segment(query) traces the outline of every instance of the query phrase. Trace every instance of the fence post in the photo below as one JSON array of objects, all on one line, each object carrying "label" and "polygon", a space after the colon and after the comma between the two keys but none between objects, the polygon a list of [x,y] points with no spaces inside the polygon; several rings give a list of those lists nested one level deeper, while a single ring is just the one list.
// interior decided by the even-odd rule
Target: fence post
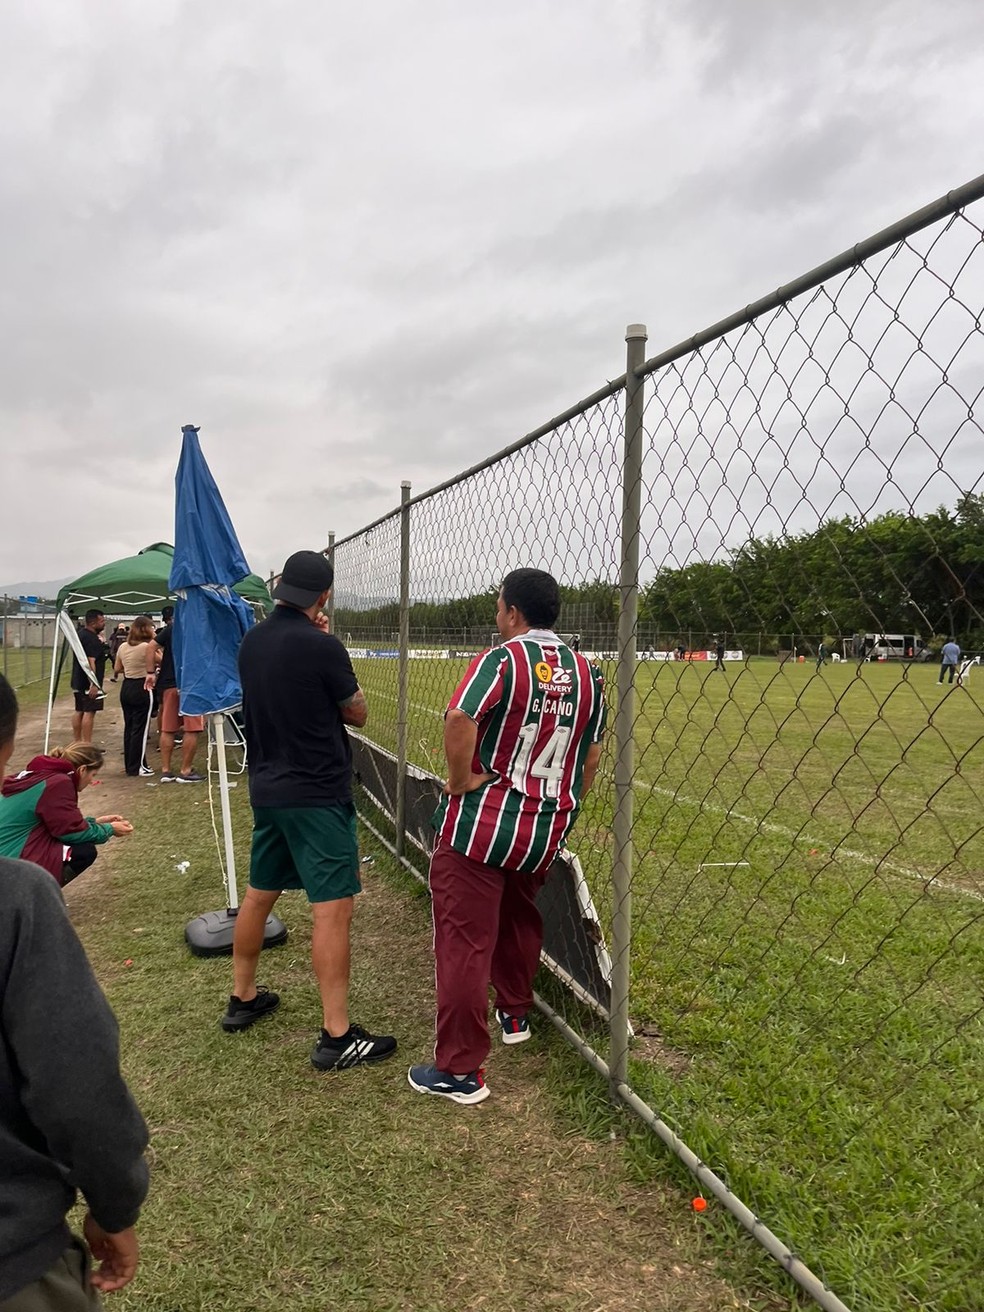
[{"label": "fence post", "polygon": [[406,827],[406,791],[408,704],[409,635],[410,493],[411,485],[409,481],[402,481],[401,486],[400,550],[399,644],[397,707],[397,772],[395,818],[395,847],[397,859],[402,859],[404,855]]},{"label": "fence post", "polygon": [[635,763],[634,731],[642,466],[644,439],[644,381],[633,372],[645,361],[646,325],[630,324],[626,331],[627,351],[620,578],[619,583],[620,605],[618,621],[617,709],[615,719],[615,808],[613,827],[615,858],[613,871],[612,972],[610,1038],[610,1068],[613,1087],[627,1083],[630,1028],[629,1007],[631,952],[631,893],[633,866],[633,778]]},{"label": "fence post", "polygon": [[[329,632],[334,633],[335,590],[333,586],[328,599],[326,612],[329,625]],[[335,566],[335,531],[329,531],[328,536],[326,558],[333,571]]]}]

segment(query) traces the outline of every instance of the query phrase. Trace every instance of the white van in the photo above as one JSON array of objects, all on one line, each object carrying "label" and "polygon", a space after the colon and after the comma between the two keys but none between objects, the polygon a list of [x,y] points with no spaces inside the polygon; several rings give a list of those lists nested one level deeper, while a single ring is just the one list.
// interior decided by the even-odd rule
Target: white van
[{"label": "white van", "polygon": [[[925,644],[919,634],[882,634],[868,633],[863,636],[864,660],[884,660],[888,659],[909,660],[925,660]],[[860,658],[861,654],[860,649],[856,654]]]}]

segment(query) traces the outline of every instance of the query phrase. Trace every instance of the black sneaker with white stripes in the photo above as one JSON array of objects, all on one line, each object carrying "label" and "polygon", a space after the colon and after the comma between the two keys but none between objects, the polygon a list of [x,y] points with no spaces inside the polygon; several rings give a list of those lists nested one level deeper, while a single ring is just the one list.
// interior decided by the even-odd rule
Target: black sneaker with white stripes
[{"label": "black sneaker with white stripes", "polygon": [[311,1064],[322,1071],[347,1069],[358,1065],[382,1061],[394,1054],[398,1045],[396,1039],[390,1036],[373,1036],[361,1027],[353,1024],[346,1035],[335,1038],[323,1030],[311,1054]]}]

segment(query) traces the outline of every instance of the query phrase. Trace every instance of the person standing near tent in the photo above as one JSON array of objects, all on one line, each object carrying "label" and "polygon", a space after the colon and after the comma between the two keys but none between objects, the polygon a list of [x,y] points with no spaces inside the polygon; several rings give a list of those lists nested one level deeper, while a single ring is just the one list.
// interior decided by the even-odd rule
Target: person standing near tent
[{"label": "person standing near tent", "polygon": [[489,1051],[488,988],[494,986],[497,1021],[503,1043],[511,1045],[528,1039],[533,980],[542,948],[543,926],[535,898],[597,772],[605,721],[603,681],[598,669],[563,643],[553,629],[560,611],[560,588],[550,573],[528,568],[507,573],[497,601],[496,627],[504,643],[475,657],[453,695],[445,716],[444,741],[448,775],[444,798],[433,820],[437,834],[430,865],[437,1001],[435,1064],[412,1066],[407,1076],[412,1089],[469,1106],[489,1096],[481,1067]]},{"label": "person standing near tent", "polygon": [[[180,711],[180,694],[177,686],[173,645],[174,629],[173,624],[174,606],[164,606],[162,614],[163,624],[156,632],[156,640],[161,656],[156,682],[156,691],[160,712],[160,729],[161,783],[203,783],[203,776],[193,768],[200,733],[205,729],[204,716],[181,716]],[[176,737],[181,734],[181,766],[179,772],[173,772],[171,767]]]},{"label": "person standing near tent", "polygon": [[148,615],[140,615],[131,623],[126,642],[118,651],[114,669],[125,676],[120,691],[120,702],[124,718],[124,763],[127,776],[152,776],[153,772],[146,760],[146,743],[152,711],[154,678],[159,657],[153,622]]},{"label": "person standing near tent", "polygon": [[105,615],[101,610],[93,608],[86,612],[84,626],[79,629],[79,637],[88,660],[92,677],[88,677],[78,662],[73,661],[71,679],[75,707],[72,719],[73,739],[88,743],[92,741],[95,714],[102,709],[103,697],[92,695],[94,688],[101,690],[104,678],[105,666],[109,651],[101,636],[105,628]]},{"label": "person standing near tent", "polygon": [[[108,648],[110,660],[115,664],[116,657],[120,646],[126,641],[127,628],[127,624],[118,624],[109,640]],[[116,682],[118,677],[114,668],[114,672],[111,677],[111,681]]]},{"label": "person standing near tent", "polygon": [[375,1036],[349,1021],[350,928],[355,894],[361,891],[355,815],[351,787],[351,749],[344,726],[363,727],[368,708],[344,645],[326,631],[327,621],[322,612],[333,583],[333,568],[320,552],[300,550],[288,559],[272,596],[278,601],[271,616],[245,634],[238,655],[254,823],[249,881],[234,931],[233,992],[220,1024],[227,1033],[245,1029],[280,1006],[278,995],[256,985],[255,978],[266,922],[283,889],[304,889],[312,910],[312,962],[322,1000],[322,1028],[310,1062],[320,1070],[339,1070],[386,1059],[397,1050],[395,1037]]},{"label": "person standing near tent", "polygon": [[[0,1015],[0,1310],[12,1312],[96,1312],[102,1305],[98,1292],[119,1290],[130,1282],[138,1264],[138,1241],[134,1227],[148,1188],[147,1127],[120,1073],[118,1027],[70,921],[60,892],[47,873],[27,861],[0,858],[0,980],[4,981]],[[13,751],[18,707],[12,688],[0,675],[0,775]],[[82,1225],[84,1240],[73,1235],[66,1223],[79,1189],[89,1207]],[[91,1271],[90,1255],[102,1264]]]}]

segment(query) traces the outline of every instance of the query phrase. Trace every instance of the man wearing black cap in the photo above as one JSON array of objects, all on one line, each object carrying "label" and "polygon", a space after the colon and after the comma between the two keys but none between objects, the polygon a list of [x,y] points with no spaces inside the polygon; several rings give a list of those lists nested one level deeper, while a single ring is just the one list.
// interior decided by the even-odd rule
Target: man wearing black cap
[{"label": "man wearing black cap", "polygon": [[350,1021],[348,1013],[349,939],[354,895],[361,891],[354,805],[351,794],[351,751],[344,725],[364,726],[368,709],[344,645],[328,632],[323,610],[333,583],[333,569],[320,552],[300,551],[289,557],[273,593],[278,603],[271,617],[247,632],[239,652],[251,801],[254,817],[249,884],[237,916],[234,940],[234,991],[220,1025],[229,1033],[244,1029],[279,1007],[279,996],[254,983],[267,919],[283,889],[304,889],[312,908],[312,963],[323,1002],[323,1027],[310,1059],[321,1070],[340,1069],[385,1059],[397,1049],[394,1037],[372,1035]]}]

